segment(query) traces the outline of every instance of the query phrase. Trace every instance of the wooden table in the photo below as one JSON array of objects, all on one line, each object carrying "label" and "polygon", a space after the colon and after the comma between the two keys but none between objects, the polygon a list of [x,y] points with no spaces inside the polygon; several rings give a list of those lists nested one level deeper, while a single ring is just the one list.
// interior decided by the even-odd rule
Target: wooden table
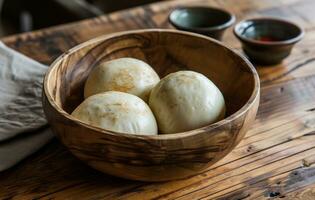
[{"label": "wooden table", "polygon": [[[161,183],[147,183],[125,180],[102,174],[90,168],[70,154],[59,142],[55,140],[35,154],[15,167],[0,174],[0,199],[150,199],[257,199],[279,198],[290,199],[315,199],[315,22],[315,0],[210,0],[184,1],[178,0],[154,4],[70,24],[9,37],[1,39],[9,46],[41,62],[48,64],[63,52],[77,44],[100,35],[124,30],[161,27],[170,28],[167,17],[171,9],[182,4],[195,5],[217,6],[222,7],[236,14],[238,20],[256,16],[276,16],[295,21],[305,28],[307,33],[303,41],[299,43],[293,51],[291,56],[280,65],[273,67],[257,67],[260,75],[262,85],[261,94],[261,102],[256,122],[238,147],[225,158],[204,172],[185,180]],[[224,38],[224,43],[238,50],[241,44],[234,38],[229,28]]]}]

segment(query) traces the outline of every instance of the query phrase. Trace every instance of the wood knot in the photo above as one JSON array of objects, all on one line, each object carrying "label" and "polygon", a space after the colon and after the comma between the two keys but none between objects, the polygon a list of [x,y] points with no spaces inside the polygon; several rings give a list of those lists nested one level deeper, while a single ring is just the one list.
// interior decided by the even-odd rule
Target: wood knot
[{"label": "wood knot", "polygon": [[277,198],[285,198],[284,194],[283,196],[279,191],[274,191],[270,192],[268,196],[272,198],[276,197]]},{"label": "wood knot", "polygon": [[275,197],[280,196],[281,193],[279,192],[270,192],[269,195],[269,197]]},{"label": "wood knot", "polygon": [[315,107],[313,108],[307,109],[306,112],[311,112],[315,111]]},{"label": "wood knot", "polygon": [[251,152],[254,151],[254,146],[250,145],[247,147],[247,152]]},{"label": "wood knot", "polygon": [[284,87],[280,87],[280,93],[283,93],[284,91]]}]

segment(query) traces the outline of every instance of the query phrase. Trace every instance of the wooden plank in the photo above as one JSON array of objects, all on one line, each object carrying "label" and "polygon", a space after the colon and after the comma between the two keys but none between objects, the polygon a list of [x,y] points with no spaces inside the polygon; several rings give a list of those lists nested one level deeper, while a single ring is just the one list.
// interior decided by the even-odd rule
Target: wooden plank
[{"label": "wooden plank", "polygon": [[[256,122],[238,147],[224,159],[198,175],[185,180],[151,184],[124,180],[99,173],[91,169],[75,158],[56,140],[39,152],[17,166],[5,172],[0,174],[0,199],[12,198],[19,199],[128,199],[149,199],[153,198],[166,199],[180,198],[185,199],[205,198],[238,199],[264,199],[272,197],[306,198],[314,194],[312,188],[315,184],[314,169],[315,151],[314,147],[315,117],[315,60],[314,56],[315,22],[315,14],[312,10],[315,6],[315,0],[269,0],[265,1],[255,0],[239,0],[236,4],[234,0],[197,0],[177,1],[159,3],[126,11],[118,12],[109,15],[61,26],[5,38],[2,40],[10,46],[35,59],[47,64],[62,53],[77,44],[100,35],[123,30],[160,27],[168,28],[167,16],[170,10],[175,7],[188,4],[209,5],[223,7],[233,12],[237,15],[238,20],[255,16],[275,16],[287,18],[297,22],[307,30],[306,38],[293,49],[292,55],[281,64],[275,67],[258,67],[263,86],[262,92],[262,98]],[[224,43],[240,51],[240,45],[229,29],[224,38]]]}]

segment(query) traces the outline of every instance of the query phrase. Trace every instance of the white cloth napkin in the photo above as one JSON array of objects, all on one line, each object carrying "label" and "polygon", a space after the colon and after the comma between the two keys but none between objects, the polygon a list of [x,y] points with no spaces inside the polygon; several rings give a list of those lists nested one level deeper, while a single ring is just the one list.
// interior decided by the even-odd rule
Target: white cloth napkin
[{"label": "white cloth napkin", "polygon": [[53,136],[48,126],[42,110],[41,95],[42,81],[47,68],[47,67],[17,52],[0,42],[0,172],[14,165],[46,144]]}]

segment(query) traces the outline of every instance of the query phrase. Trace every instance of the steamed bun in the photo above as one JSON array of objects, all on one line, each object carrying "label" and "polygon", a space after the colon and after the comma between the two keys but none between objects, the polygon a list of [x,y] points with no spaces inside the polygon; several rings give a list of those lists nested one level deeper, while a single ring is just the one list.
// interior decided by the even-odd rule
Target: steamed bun
[{"label": "steamed bun", "polygon": [[112,131],[120,132],[125,133],[147,135],[156,135],[158,130],[156,121],[154,116],[148,105],[141,99],[139,97],[126,93],[112,91],[98,94],[91,96],[86,99],[73,111],[71,115],[76,118],[88,124],[101,128]]},{"label": "steamed bun", "polygon": [[202,127],[222,119],[225,114],[225,103],[223,95],[213,82],[203,75],[199,73],[191,71],[177,71],[179,72],[172,73],[163,78],[152,90],[149,100],[149,104],[156,118],[160,132],[161,133],[176,133],[191,130]]},{"label": "steamed bun", "polygon": [[85,84],[84,93],[85,98],[98,93],[109,91],[117,91],[129,93],[135,95],[139,97],[145,101],[147,101],[151,90],[159,81],[160,79],[156,72],[146,63],[140,60],[132,58],[121,58],[102,63],[94,68],[91,72]]}]

